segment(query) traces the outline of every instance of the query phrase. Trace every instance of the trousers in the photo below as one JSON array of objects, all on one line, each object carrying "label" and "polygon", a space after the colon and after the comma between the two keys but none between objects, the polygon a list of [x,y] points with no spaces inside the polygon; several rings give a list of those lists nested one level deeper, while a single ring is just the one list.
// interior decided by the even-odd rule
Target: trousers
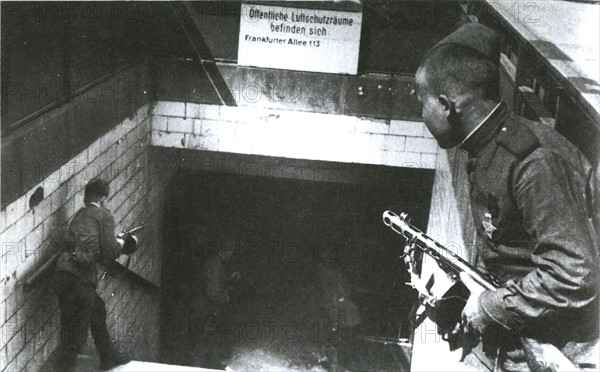
[{"label": "trousers", "polygon": [[60,338],[55,365],[57,371],[72,371],[78,354],[86,343],[89,329],[91,330],[93,340],[102,360],[111,356],[114,352],[113,345],[106,324],[106,314],[105,303],[98,295],[93,284],[83,282],[75,275],[66,271],[58,271],[54,273],[53,288],[58,298],[60,310],[60,319],[61,323]]}]

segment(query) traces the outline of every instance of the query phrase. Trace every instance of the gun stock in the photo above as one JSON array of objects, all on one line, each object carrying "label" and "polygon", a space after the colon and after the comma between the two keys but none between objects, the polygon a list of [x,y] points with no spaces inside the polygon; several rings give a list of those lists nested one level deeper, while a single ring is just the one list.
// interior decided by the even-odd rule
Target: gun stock
[{"label": "gun stock", "polygon": [[[391,211],[384,211],[383,216],[383,222],[395,232],[403,236],[412,245],[431,257],[437,262],[441,269],[448,273],[456,281],[460,281],[460,273],[466,273],[485,290],[496,290],[502,287],[502,282],[496,278],[483,273],[454,253],[422,232],[408,222],[408,216],[404,214],[398,215]],[[520,335],[519,337],[526,355],[528,367],[535,372],[560,371],[581,371],[583,370],[572,363],[556,346]]]}]

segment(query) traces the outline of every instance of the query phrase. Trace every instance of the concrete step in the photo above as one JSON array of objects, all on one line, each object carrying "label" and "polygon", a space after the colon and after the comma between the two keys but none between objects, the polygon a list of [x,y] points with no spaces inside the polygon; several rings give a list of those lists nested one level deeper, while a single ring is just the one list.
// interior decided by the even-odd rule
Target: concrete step
[{"label": "concrete step", "polygon": [[[150,362],[136,361],[132,361],[126,364],[116,367],[110,370],[112,372],[144,372],[148,371],[165,372],[189,371],[204,372],[220,372],[221,370],[202,368],[176,365],[172,365]],[[76,365],[74,371],[79,372],[96,372],[100,371],[99,367],[99,361],[97,357],[86,355],[78,355]],[[40,372],[47,371],[57,372],[49,367],[51,366],[41,367]]]},{"label": "concrete step", "polygon": [[128,371],[132,372],[134,371],[138,372],[143,371],[169,372],[182,371],[213,372],[220,371],[220,370],[209,369],[203,368],[182,366],[174,365],[170,365],[157,363],[136,361],[132,361],[127,364],[117,367],[111,370],[113,372],[123,372]]}]

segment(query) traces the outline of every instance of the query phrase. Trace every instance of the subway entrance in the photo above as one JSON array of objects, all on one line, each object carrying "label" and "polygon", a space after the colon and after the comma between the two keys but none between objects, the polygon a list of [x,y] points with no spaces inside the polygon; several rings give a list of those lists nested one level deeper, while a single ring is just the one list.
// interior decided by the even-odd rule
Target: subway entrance
[{"label": "subway entrance", "polygon": [[416,225],[427,226],[434,171],[353,164],[324,164],[336,167],[335,179],[320,180],[300,175],[307,175],[306,167],[324,166],[319,162],[302,162],[305,171],[290,176],[280,177],[188,168],[179,170],[172,179],[164,219],[165,243],[163,253],[161,321],[161,359],[163,363],[230,370],[324,371],[409,370],[412,330],[409,314],[417,296],[406,284],[408,276],[401,258],[403,243],[381,223],[382,212],[388,209],[410,213]]}]

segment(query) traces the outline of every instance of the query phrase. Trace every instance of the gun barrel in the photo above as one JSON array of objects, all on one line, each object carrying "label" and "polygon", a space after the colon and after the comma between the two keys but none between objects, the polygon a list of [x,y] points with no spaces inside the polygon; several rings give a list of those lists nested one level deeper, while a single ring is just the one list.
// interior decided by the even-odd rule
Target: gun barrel
[{"label": "gun barrel", "polygon": [[404,237],[409,241],[411,241],[425,253],[429,255],[442,265],[451,268],[454,275],[458,276],[461,272],[465,272],[473,278],[479,285],[488,290],[494,290],[500,287],[497,283],[495,283],[459,256],[434,240],[418,229],[407,222],[408,217],[404,213],[399,216],[390,210],[383,213],[383,221],[385,225]]},{"label": "gun barrel", "polygon": [[124,232],[119,235],[129,235],[134,233],[146,227],[148,225],[145,223],[142,224],[130,230]]},{"label": "gun barrel", "polygon": [[[465,272],[469,275],[484,288],[488,290],[496,290],[502,286],[492,278],[488,277],[454,253],[435,241],[413,226],[408,221],[407,215],[403,213],[399,216],[390,211],[383,212],[383,223],[402,236],[403,236],[410,242],[418,247],[437,261],[442,269],[446,270],[443,266],[450,267],[455,274]],[[520,339],[527,358],[527,364],[532,371],[537,372],[552,370],[553,371],[582,371],[582,369],[573,364],[554,344],[546,343],[520,335]]]}]

